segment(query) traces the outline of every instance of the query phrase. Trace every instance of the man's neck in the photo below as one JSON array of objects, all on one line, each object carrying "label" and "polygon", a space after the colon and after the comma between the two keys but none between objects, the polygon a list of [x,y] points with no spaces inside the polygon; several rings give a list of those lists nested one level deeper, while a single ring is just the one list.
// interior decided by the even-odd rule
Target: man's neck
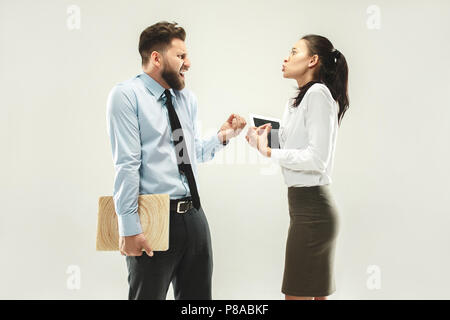
[{"label": "man's neck", "polygon": [[150,70],[143,70],[144,74],[145,73],[158,83],[163,87],[166,89],[170,89],[170,87],[158,73],[154,71]]}]

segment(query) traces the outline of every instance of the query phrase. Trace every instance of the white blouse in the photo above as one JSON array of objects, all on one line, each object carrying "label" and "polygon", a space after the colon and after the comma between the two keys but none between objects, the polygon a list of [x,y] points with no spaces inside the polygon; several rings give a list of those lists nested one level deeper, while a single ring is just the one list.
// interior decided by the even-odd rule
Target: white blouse
[{"label": "white blouse", "polygon": [[338,129],[338,115],[339,105],[333,98],[328,88],[324,84],[315,83],[308,90],[297,108],[291,107],[293,100],[288,100],[279,130],[280,149],[271,149],[271,158],[281,166],[285,182],[288,187],[314,186],[332,184],[331,174],[333,167],[335,147]]}]

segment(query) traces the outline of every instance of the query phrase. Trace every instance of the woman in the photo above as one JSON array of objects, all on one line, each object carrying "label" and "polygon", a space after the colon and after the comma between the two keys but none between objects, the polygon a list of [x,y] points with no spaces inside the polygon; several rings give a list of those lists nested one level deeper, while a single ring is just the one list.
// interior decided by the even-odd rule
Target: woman
[{"label": "woman", "polygon": [[270,124],[249,128],[246,138],[250,145],[256,148],[264,155],[271,158],[281,166],[285,182],[288,187],[288,199],[290,222],[286,247],[285,265],[282,288],[286,300],[314,299],[323,300],[335,291],[334,266],[334,255],[339,222],[337,209],[329,189],[338,127],[349,104],[347,89],[348,81],[348,69],[345,57],[337,50],[327,38],[317,35],[306,35],[295,44],[283,65],[283,77],[297,80],[299,91],[297,97],[287,103],[278,133],[281,149],[269,149],[267,136],[271,128]]}]

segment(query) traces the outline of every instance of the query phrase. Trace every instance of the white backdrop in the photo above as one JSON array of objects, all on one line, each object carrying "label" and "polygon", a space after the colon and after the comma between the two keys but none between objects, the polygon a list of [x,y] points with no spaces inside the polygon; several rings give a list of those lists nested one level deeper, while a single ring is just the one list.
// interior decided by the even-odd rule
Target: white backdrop
[{"label": "white backdrop", "polygon": [[[199,117],[204,135],[215,132],[232,112],[247,117],[251,112],[281,118],[285,101],[295,94],[295,81],[282,79],[281,65],[289,50],[300,37],[309,33],[324,35],[346,56],[350,72],[349,85],[350,105],[339,131],[331,190],[338,206],[341,222],[337,244],[335,270],[337,290],[329,299],[448,299],[450,282],[448,183],[449,177],[449,112],[450,68],[449,57],[450,3],[446,1],[234,1],[23,1],[1,0],[0,23],[1,150],[0,209],[0,299],[126,299],[128,294],[126,260],[118,253],[95,252],[95,239],[98,196],[111,194],[114,174],[105,117],[107,95],[112,86],[141,72],[137,46],[140,33],[145,27],[162,20],[176,21],[187,30],[186,42],[192,63],[186,85],[195,92],[199,101]],[[214,256],[213,299],[282,299],[281,286],[288,223],[287,192],[280,170],[249,149],[242,133],[211,162],[200,166],[199,188],[212,235]],[[167,299],[174,299],[171,288]]]}]

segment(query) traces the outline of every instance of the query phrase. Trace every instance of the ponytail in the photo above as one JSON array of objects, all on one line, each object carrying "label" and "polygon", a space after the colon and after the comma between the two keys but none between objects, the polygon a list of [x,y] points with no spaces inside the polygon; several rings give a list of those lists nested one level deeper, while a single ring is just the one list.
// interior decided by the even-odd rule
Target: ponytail
[{"label": "ponytail", "polygon": [[334,99],[338,101],[339,105],[338,121],[340,125],[342,119],[345,113],[349,108],[348,87],[348,68],[346,60],[344,56],[337,50],[335,50],[335,72],[334,79],[328,83],[325,83],[330,90],[332,94]]}]

